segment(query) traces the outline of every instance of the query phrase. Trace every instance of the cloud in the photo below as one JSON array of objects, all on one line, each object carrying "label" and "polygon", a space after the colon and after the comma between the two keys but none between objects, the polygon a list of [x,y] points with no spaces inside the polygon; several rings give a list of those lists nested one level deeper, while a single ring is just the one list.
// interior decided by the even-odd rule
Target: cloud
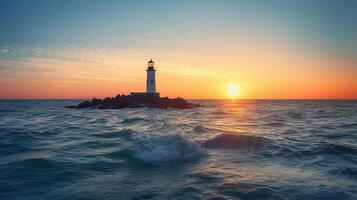
[{"label": "cloud", "polygon": [[[58,70],[62,68],[67,69],[87,70],[102,71],[121,71],[129,72],[136,71],[136,69],[142,70],[146,67],[146,63],[149,58],[154,58],[166,73],[176,73],[178,69],[182,72],[204,74],[214,69],[211,63],[212,59],[207,58],[203,55],[195,55],[195,52],[175,51],[174,52],[143,49],[131,50],[94,49],[78,49],[76,50],[70,49],[32,48],[22,47],[11,49],[11,55],[7,57],[0,59],[0,66],[10,68],[19,68],[18,65],[25,65],[35,67],[33,63],[41,64],[48,63],[61,65]],[[47,69],[52,66],[46,65]]]},{"label": "cloud", "polygon": [[8,51],[8,49],[6,48],[2,48],[1,51],[3,53],[7,53]]}]

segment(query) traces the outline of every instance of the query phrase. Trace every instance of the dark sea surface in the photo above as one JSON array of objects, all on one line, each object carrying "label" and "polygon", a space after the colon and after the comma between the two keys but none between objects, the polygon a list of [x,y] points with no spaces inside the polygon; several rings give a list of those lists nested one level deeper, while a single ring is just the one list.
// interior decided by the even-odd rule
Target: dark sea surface
[{"label": "dark sea surface", "polygon": [[182,110],[170,109],[165,110],[144,108],[113,110],[81,109],[65,109],[64,105],[74,105],[81,100],[0,100],[0,200],[30,199],[38,200],[77,199],[301,199],[357,199],[357,101],[302,101],[270,100],[254,101],[209,100],[193,101],[206,106],[193,109]]}]

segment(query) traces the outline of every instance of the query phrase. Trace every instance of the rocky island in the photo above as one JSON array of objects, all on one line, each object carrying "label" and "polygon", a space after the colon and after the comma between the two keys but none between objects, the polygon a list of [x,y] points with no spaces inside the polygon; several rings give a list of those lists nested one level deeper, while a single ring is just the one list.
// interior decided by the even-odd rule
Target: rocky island
[{"label": "rocky island", "polygon": [[102,99],[94,98],[90,101],[85,101],[77,105],[67,106],[65,108],[87,108],[110,109],[134,108],[144,107],[165,109],[170,108],[183,109],[187,109],[194,108],[200,106],[199,104],[189,103],[185,99],[181,98],[175,98],[171,99],[167,97],[163,98],[155,95],[118,95],[115,97],[109,97]]},{"label": "rocky island", "polygon": [[170,108],[183,109],[187,109],[196,107],[200,106],[200,105],[187,102],[184,98],[177,98],[171,99],[167,97],[162,98],[156,90],[156,80],[155,75],[156,69],[154,63],[151,59],[148,62],[148,66],[146,70],[147,74],[146,87],[146,92],[133,92],[129,95],[118,95],[115,97],[109,97],[102,99],[93,98],[91,101],[85,101],[77,105],[67,106],[65,107],[70,108],[90,108],[88,107],[103,109],[110,109],[133,108],[138,108],[142,107],[157,108],[165,109]]}]

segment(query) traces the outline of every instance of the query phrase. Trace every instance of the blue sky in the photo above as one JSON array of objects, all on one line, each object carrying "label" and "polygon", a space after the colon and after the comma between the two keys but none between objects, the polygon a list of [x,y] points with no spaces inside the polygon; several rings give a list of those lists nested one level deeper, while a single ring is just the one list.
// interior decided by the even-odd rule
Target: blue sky
[{"label": "blue sky", "polygon": [[[68,45],[74,45],[79,48],[86,47],[115,48],[173,48],[188,45],[192,42],[236,35],[241,32],[258,31],[276,34],[298,41],[302,40],[308,44],[311,42],[328,47],[349,50],[354,48],[357,44],[357,2],[352,0],[341,1],[319,0],[286,1],[280,0],[265,1],[261,0],[245,1],[214,1],[210,0],[176,1],[155,0],[151,1],[134,1],[116,0],[108,1],[78,0],[74,1],[36,0],[23,1],[19,0],[0,0],[1,46],[54,47],[64,47]],[[149,42],[153,39],[161,40],[159,44]]]}]

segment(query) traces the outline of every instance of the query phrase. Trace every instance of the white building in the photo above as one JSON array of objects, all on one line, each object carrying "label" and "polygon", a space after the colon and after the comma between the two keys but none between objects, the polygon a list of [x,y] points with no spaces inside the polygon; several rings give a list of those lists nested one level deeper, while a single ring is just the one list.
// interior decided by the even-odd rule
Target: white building
[{"label": "white building", "polygon": [[146,70],[147,72],[146,90],[146,92],[132,92],[131,95],[138,96],[144,96],[151,95],[158,96],[159,98],[160,94],[157,92],[156,91],[156,78],[155,74],[156,72],[155,63],[154,63],[151,58],[149,62],[148,60],[148,65]]}]

